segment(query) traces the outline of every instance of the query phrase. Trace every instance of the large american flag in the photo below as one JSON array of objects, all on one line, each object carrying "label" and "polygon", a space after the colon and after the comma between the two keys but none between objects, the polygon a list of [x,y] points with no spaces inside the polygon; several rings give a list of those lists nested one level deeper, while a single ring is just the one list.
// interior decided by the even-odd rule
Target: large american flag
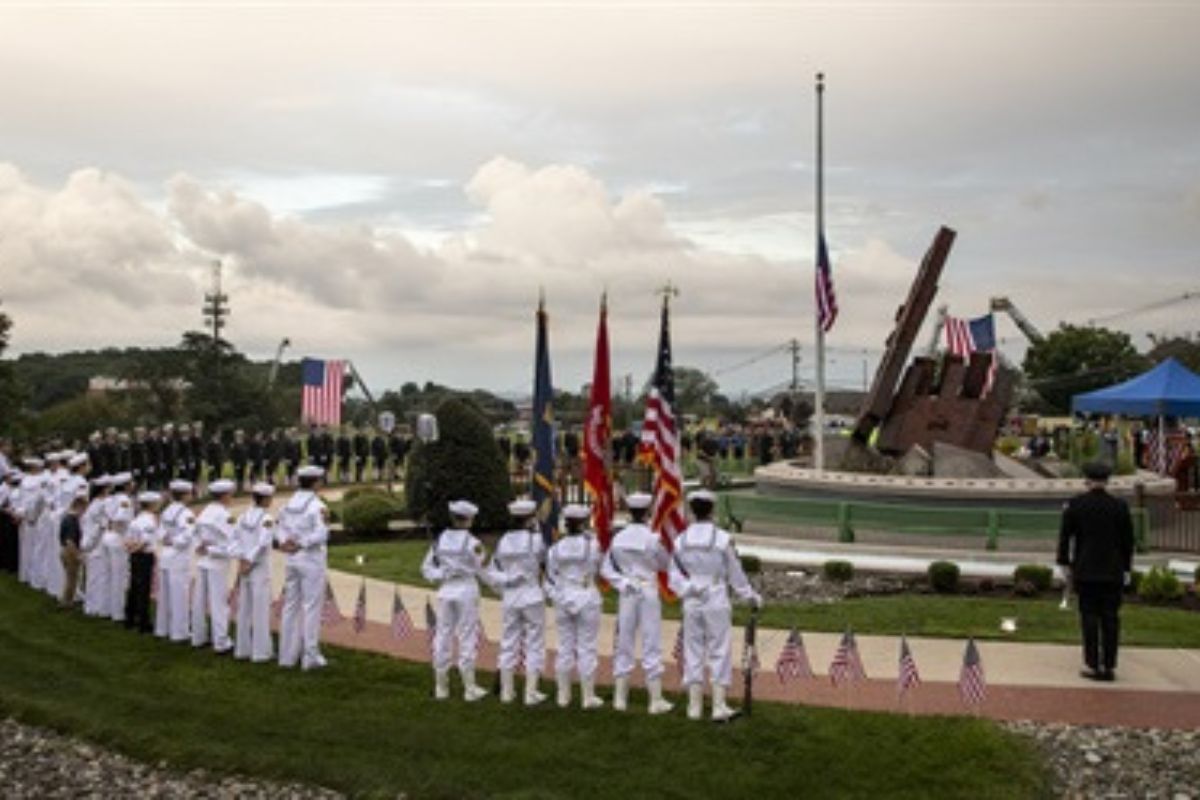
[{"label": "large american flag", "polygon": [[921,681],[916,663],[906,638],[902,636],[900,643],[899,664],[897,687],[898,695],[903,697],[908,690],[920,685]]},{"label": "large american flag", "polygon": [[[660,338],[655,373],[647,400],[642,432],[642,443],[650,458],[654,471],[652,529],[656,531],[668,552],[672,551],[674,539],[686,528],[682,499],[682,477],[679,460],[680,448],[676,417],[673,409],[675,395],[669,327],[669,299],[664,297],[661,319]],[[660,585],[666,593],[665,575],[660,573]]]},{"label": "large american flag", "polygon": [[829,670],[829,675],[833,685],[837,686],[845,682],[854,683],[866,679],[865,668],[861,659],[854,633],[848,630],[844,634],[836,651]]},{"label": "large american flag", "polygon": [[994,318],[991,313],[982,317],[970,319],[946,316],[944,326],[947,350],[968,363],[973,352],[985,352],[991,354],[991,362],[982,394],[986,395],[994,384],[996,373],[998,367]]},{"label": "large american flag", "polygon": [[329,425],[341,425],[341,418],[345,362],[338,360],[328,361],[306,358],[301,363],[302,383],[302,406],[301,421],[306,424]]},{"label": "large american flag", "polygon": [[415,628],[412,620],[402,601],[398,588],[394,592],[391,628],[392,637],[398,640],[406,639],[414,633]]},{"label": "large american flag", "polygon": [[977,646],[972,638],[968,640],[965,652],[958,685],[960,695],[965,705],[976,706],[982,703],[986,698],[986,681],[983,666]]},{"label": "large american flag", "polygon": [[800,631],[793,627],[778,657],[775,668],[776,673],[781,683],[785,683],[791,680],[799,678],[812,679],[813,673]]},{"label": "large american flag", "polygon": [[815,294],[817,317],[822,331],[827,332],[832,328],[838,315],[838,306],[831,271],[831,266],[826,242],[823,231],[818,239],[817,257],[815,275]]}]

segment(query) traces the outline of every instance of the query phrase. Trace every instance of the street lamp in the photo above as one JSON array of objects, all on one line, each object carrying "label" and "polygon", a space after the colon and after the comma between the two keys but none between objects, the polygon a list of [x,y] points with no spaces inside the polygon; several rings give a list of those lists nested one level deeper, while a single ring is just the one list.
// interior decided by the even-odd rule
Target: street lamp
[{"label": "street lamp", "polygon": [[[439,441],[439,432],[437,416],[429,413],[423,413],[418,415],[416,422],[416,437],[421,443],[423,449]],[[424,493],[423,502],[427,538],[432,546],[432,534],[430,522],[430,507],[432,488],[429,454],[425,452],[425,465],[422,488]]]}]

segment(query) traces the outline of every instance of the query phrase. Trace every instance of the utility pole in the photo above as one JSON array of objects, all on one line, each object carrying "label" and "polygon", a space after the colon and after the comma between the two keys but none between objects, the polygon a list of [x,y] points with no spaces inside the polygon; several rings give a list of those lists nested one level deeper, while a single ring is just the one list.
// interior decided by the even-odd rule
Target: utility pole
[{"label": "utility pole", "polygon": [[230,313],[228,306],[228,295],[224,294],[222,288],[222,264],[220,260],[215,260],[212,265],[212,280],[211,291],[205,294],[204,300],[203,313],[206,323],[211,329],[213,368],[214,380],[219,390],[220,384],[220,356],[221,332],[225,325],[225,319]]},{"label": "utility pole", "polygon": [[801,358],[800,353],[800,345],[797,338],[793,338],[790,343],[789,347],[792,358],[791,392],[796,393],[799,389],[799,367]]}]

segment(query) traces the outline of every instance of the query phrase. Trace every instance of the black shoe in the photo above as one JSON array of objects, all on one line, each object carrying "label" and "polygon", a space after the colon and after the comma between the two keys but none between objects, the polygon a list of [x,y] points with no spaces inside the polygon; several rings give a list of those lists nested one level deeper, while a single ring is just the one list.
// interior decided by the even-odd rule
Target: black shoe
[{"label": "black shoe", "polygon": [[1107,669],[1100,675],[1099,680],[1106,682],[1115,682],[1115,672],[1111,669]]},{"label": "black shoe", "polygon": [[1094,681],[1104,681],[1103,672],[1090,668],[1087,669],[1081,670],[1080,675],[1083,678]]}]

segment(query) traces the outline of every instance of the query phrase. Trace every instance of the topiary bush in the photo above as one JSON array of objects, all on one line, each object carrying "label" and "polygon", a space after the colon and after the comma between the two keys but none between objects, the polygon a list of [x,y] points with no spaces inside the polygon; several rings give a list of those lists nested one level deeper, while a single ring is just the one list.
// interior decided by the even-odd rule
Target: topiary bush
[{"label": "topiary bush", "polygon": [[388,530],[388,523],[402,513],[403,508],[397,501],[383,493],[363,493],[343,503],[341,510],[341,517],[345,530],[356,535],[384,533]]},{"label": "topiary bush", "polygon": [[937,561],[930,564],[928,571],[928,577],[930,585],[937,593],[954,593],[958,590],[960,575],[960,569],[956,563],[945,561]]},{"label": "topiary bush", "polygon": [[1053,570],[1048,566],[1033,564],[1025,564],[1017,567],[1014,571],[1014,583],[1028,582],[1036,592],[1045,592],[1051,588],[1053,579]]},{"label": "topiary bush", "polygon": [[739,559],[743,570],[747,575],[753,575],[762,573],[762,563],[759,557],[751,555],[739,555]]},{"label": "topiary bush", "polygon": [[1183,595],[1183,586],[1175,574],[1163,566],[1154,566],[1141,578],[1137,590],[1138,596],[1149,603],[1167,603],[1179,600]]},{"label": "topiary bush", "polygon": [[836,582],[847,582],[853,579],[854,573],[854,567],[851,562],[842,560],[831,560],[824,563],[823,568],[823,573],[826,579]]},{"label": "topiary bush", "polygon": [[445,401],[436,411],[440,440],[429,445],[417,442],[411,452],[405,477],[405,493],[409,515],[419,521],[428,511],[429,521],[435,530],[449,526],[448,502],[457,499],[468,499],[480,508],[474,527],[483,530],[501,530],[508,524],[507,504],[512,498],[512,488],[503,456],[487,420],[474,404],[459,397]]}]

